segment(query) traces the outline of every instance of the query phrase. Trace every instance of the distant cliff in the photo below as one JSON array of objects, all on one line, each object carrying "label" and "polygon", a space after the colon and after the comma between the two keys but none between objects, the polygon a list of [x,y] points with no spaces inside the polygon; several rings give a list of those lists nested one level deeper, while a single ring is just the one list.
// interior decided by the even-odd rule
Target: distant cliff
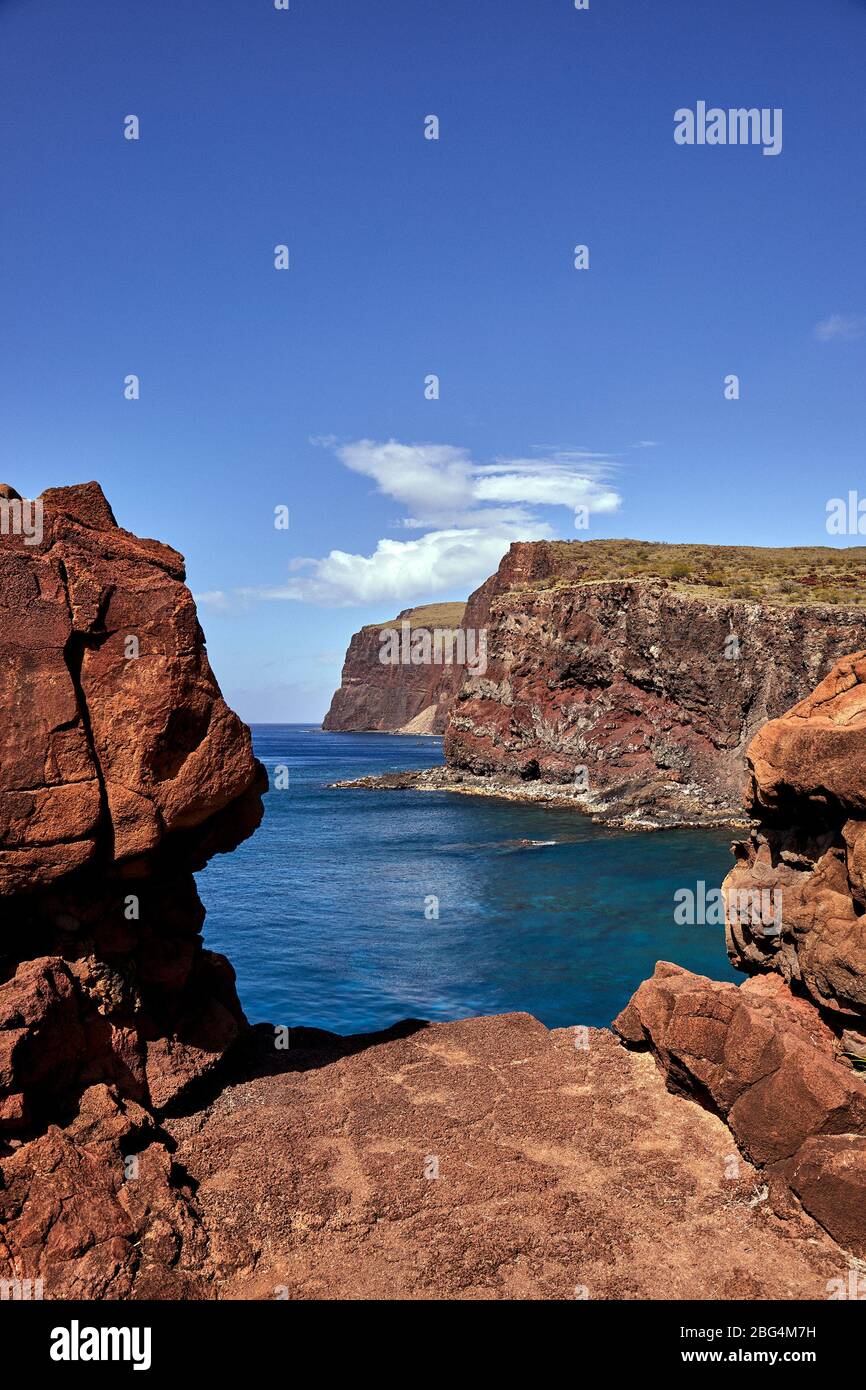
[{"label": "distant cliff", "polygon": [[[390,622],[365,626],[352,637],[344,663],[340,688],[335,693],[322,726],[329,731],[373,731],[399,733],[439,734],[443,732],[452,702],[465,671],[455,663],[411,660],[411,634],[419,629],[446,634],[457,633],[465,608],[464,603],[444,603],[406,609]],[[388,633],[395,633],[402,644],[404,624],[408,625],[409,649],[402,653],[408,660],[382,661]]]},{"label": "distant cliff", "polygon": [[866,549],[716,547],[620,541],[514,543],[495,574],[469,597],[461,623],[465,634],[483,635],[485,659],[482,669],[453,668],[443,681],[441,668],[418,666],[378,667],[378,628],[366,628],[354,638],[326,728],[402,728],[422,709],[435,711],[435,728],[444,727],[445,770],[391,778],[389,785],[417,784],[524,799],[570,801],[607,821],[643,826],[721,822],[741,816],[740,787],[746,748],[760,726],[804,697],[843,654],[866,647]]},{"label": "distant cliff", "polygon": [[468,601],[464,624],[487,631],[487,673],[466,679],[451,715],[445,737],[445,757],[452,769],[554,783],[576,783],[596,805],[608,801],[664,814],[667,806],[679,813],[692,804],[706,812],[739,807],[745,750],[760,726],[805,696],[843,654],[866,646],[866,609],[840,601],[850,595],[862,603],[864,550],[768,550],[732,547],[644,546],[637,542],[514,543],[497,571]]}]

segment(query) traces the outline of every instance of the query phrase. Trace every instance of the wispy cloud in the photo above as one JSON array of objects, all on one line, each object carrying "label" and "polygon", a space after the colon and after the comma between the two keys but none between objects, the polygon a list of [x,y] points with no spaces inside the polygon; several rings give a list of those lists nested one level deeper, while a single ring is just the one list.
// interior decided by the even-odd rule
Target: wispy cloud
[{"label": "wispy cloud", "polygon": [[227,593],[222,590],[210,590],[192,594],[197,606],[206,608],[213,613],[232,614],[242,611],[248,606],[237,592],[233,593]]},{"label": "wispy cloud", "polygon": [[866,316],[848,313],[834,313],[814,326],[814,336],[820,341],[825,342],[837,340],[844,340],[849,341],[861,338],[866,334]]},{"label": "wispy cloud", "polygon": [[569,507],[586,506],[592,511],[614,511],[619,504],[619,495],[604,483],[612,467],[609,457],[582,451],[557,450],[527,458],[499,457],[490,463],[478,464],[463,447],[433,444],[403,444],[393,440],[382,443],[366,439],[338,446],[335,452],[346,468],[374,479],[379,492],[396,500],[407,510],[399,525],[412,529],[461,526],[490,528],[504,524],[518,526],[535,520],[528,509],[540,505]]}]

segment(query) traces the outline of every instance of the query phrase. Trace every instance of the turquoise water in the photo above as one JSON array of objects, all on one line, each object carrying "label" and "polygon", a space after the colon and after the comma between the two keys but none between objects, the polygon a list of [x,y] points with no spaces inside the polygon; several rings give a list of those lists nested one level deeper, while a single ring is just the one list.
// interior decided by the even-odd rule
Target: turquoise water
[{"label": "turquoise water", "polygon": [[[718,887],[731,862],[728,831],[680,831],[629,835],[600,829],[573,812],[439,793],[325,789],[334,779],[430,765],[441,761],[440,739],[327,733],[307,726],[271,725],[253,727],[255,750],[272,775],[264,821],[254,836],[231,855],[216,858],[197,879],[206,910],[205,944],[228,955],[236,969],[241,1000],[251,1021],[317,1026],[344,1033],[379,1029],[407,1016],[442,1019],[516,1010],[530,1011],[549,1026],[608,1024],[660,958],[718,978],[736,979],[725,954],[722,930],[716,926],[675,926],[673,892],[701,880]],[[274,790],[273,768],[289,767],[289,789]],[[425,919],[425,901],[439,898],[439,920]]]}]

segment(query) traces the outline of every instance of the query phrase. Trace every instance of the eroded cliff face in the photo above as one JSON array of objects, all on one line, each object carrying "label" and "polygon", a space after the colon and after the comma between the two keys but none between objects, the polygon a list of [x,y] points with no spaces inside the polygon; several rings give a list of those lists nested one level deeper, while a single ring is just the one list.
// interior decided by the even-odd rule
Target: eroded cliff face
[{"label": "eroded cliff face", "polygon": [[467,676],[452,709],[445,736],[445,754],[450,770],[495,779],[516,779],[578,787],[588,810],[635,812],[663,823],[741,815],[740,790],[745,749],[760,726],[803,697],[842,654],[866,644],[866,613],[861,609],[803,604],[784,607],[732,599],[694,598],[660,580],[588,581],[575,574],[580,548],[542,543],[514,543],[496,574],[468,599],[464,626],[487,632],[487,673]]},{"label": "eroded cliff face", "polygon": [[35,545],[10,528],[0,539],[0,1100],[0,1278],[48,1278],[52,1296],[126,1296],[135,1288],[186,1291],[198,1279],[196,1222],[187,1187],[173,1167],[158,1119],[214,1071],[247,1027],[227,960],[204,949],[200,932],[204,916],[192,875],[214,853],[230,849],[256,828],[265,776],[252,754],[249,732],[224,703],[211,671],[179,554],[119,528],[98,484],[46,491],[41,536]]},{"label": "eroded cliff face", "polygon": [[662,961],[614,1025],[627,1042],[649,1045],[672,1086],[709,1102],[725,1118],[745,1154],[767,1172],[776,1206],[784,1211],[795,1197],[834,1237],[861,1256],[866,1254],[866,910],[862,855],[866,822],[866,652],[840,660],[812,694],[780,718],[766,724],[749,747],[746,807],[757,821],[748,838],[734,845],[736,864],[724,882],[729,956],[752,977],[740,987],[708,980]]},{"label": "eroded cliff face", "polygon": [[[336,732],[347,731],[440,734],[444,731],[451,705],[462,682],[465,667],[453,661],[412,661],[411,633],[420,628],[450,634],[459,628],[465,606],[459,602],[406,609],[390,622],[366,626],[352,637],[343,667],[341,682],[323,722],[323,729]],[[409,660],[382,662],[382,632],[399,633],[402,642],[404,623],[408,634],[404,654]]]}]

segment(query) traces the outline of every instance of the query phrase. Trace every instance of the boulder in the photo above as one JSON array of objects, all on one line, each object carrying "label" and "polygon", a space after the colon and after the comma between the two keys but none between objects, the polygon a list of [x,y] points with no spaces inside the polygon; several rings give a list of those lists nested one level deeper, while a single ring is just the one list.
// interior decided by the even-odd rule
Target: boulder
[{"label": "boulder", "polygon": [[212,673],[179,553],[155,541],[141,540],[118,526],[98,483],[50,490],[42,495],[42,540],[12,533],[0,536],[0,620],[2,624],[0,675],[0,896],[35,889],[94,861],[115,862],[152,851],[173,831],[195,828],[248,791],[259,775],[247,730],[224,702]]}]

